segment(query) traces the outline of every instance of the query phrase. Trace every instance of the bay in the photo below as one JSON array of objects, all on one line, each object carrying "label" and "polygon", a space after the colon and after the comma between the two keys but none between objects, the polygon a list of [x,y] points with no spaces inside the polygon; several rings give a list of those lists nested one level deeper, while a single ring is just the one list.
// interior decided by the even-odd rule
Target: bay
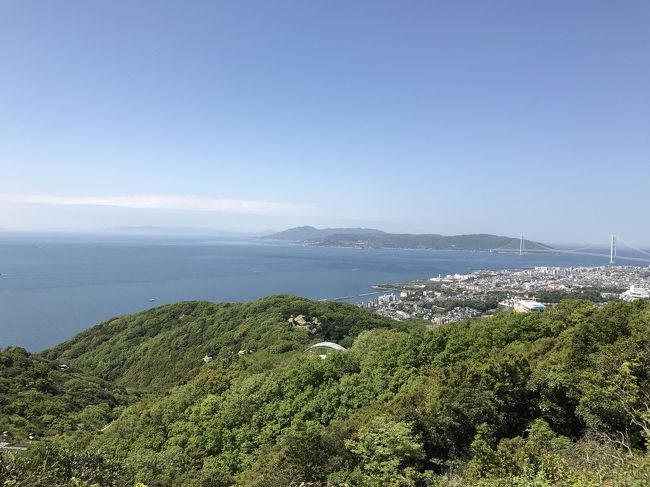
[{"label": "bay", "polygon": [[54,345],[89,327],[114,316],[136,312],[163,304],[187,300],[207,300],[215,302],[246,301],[274,294],[292,294],[314,299],[334,299],[351,295],[350,303],[368,299],[358,295],[373,291],[371,286],[376,284],[465,272],[477,269],[511,269],[532,266],[606,265],[606,258],[565,254],[531,254],[519,255],[483,252],[334,248],[305,246],[250,238],[218,240],[55,235],[2,235],[0,241],[0,347],[21,346],[31,351],[38,351]]}]

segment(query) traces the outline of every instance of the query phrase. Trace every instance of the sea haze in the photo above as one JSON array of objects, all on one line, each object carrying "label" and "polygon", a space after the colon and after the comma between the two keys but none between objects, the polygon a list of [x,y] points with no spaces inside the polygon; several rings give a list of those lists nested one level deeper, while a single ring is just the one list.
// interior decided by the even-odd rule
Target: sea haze
[{"label": "sea haze", "polygon": [[187,238],[88,237],[8,234],[0,237],[0,347],[22,346],[32,351],[38,351],[62,341],[85,329],[113,316],[139,311],[163,304],[185,300],[246,301],[273,294],[294,294],[314,299],[332,299],[344,296],[355,296],[351,301],[363,300],[357,295],[369,292],[374,284],[466,272],[476,269],[504,269],[538,265],[603,265],[608,261],[600,257],[550,254],[519,255],[481,252],[407,250],[380,250],[302,246],[258,239],[224,239],[207,241]]}]

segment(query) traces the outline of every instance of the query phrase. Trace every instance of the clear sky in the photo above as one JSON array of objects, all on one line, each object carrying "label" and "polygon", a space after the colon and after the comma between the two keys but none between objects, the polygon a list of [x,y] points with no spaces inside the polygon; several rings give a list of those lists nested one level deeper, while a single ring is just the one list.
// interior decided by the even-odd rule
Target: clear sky
[{"label": "clear sky", "polygon": [[650,1],[522,1],[397,1],[318,0],[146,1],[0,0],[0,228],[30,230],[79,230],[118,225],[200,226],[253,232],[302,224],[372,226],[400,232],[526,234],[529,238],[552,242],[603,242],[614,232],[637,244],[650,244]]}]

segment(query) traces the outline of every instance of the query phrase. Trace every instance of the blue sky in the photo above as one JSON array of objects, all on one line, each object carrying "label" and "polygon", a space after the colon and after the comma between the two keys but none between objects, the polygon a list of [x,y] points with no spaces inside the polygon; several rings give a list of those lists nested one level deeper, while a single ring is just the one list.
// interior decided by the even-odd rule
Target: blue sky
[{"label": "blue sky", "polygon": [[0,228],[23,230],[79,230],[118,225],[201,226],[253,232],[301,224],[370,226],[401,232],[526,234],[529,238],[554,242],[602,242],[613,232],[636,244],[650,244],[650,28],[650,2],[644,1],[257,1],[54,1],[4,0],[0,5]]}]

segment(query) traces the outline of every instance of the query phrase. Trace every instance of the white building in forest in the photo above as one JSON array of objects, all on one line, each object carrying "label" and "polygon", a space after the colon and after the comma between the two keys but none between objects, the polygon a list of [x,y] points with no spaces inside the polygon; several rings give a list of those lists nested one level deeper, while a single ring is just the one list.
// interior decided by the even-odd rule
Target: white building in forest
[{"label": "white building in forest", "polygon": [[632,301],[640,299],[650,299],[650,293],[647,289],[643,288],[635,287],[637,286],[631,285],[629,289],[621,294],[621,298],[625,301]]}]

